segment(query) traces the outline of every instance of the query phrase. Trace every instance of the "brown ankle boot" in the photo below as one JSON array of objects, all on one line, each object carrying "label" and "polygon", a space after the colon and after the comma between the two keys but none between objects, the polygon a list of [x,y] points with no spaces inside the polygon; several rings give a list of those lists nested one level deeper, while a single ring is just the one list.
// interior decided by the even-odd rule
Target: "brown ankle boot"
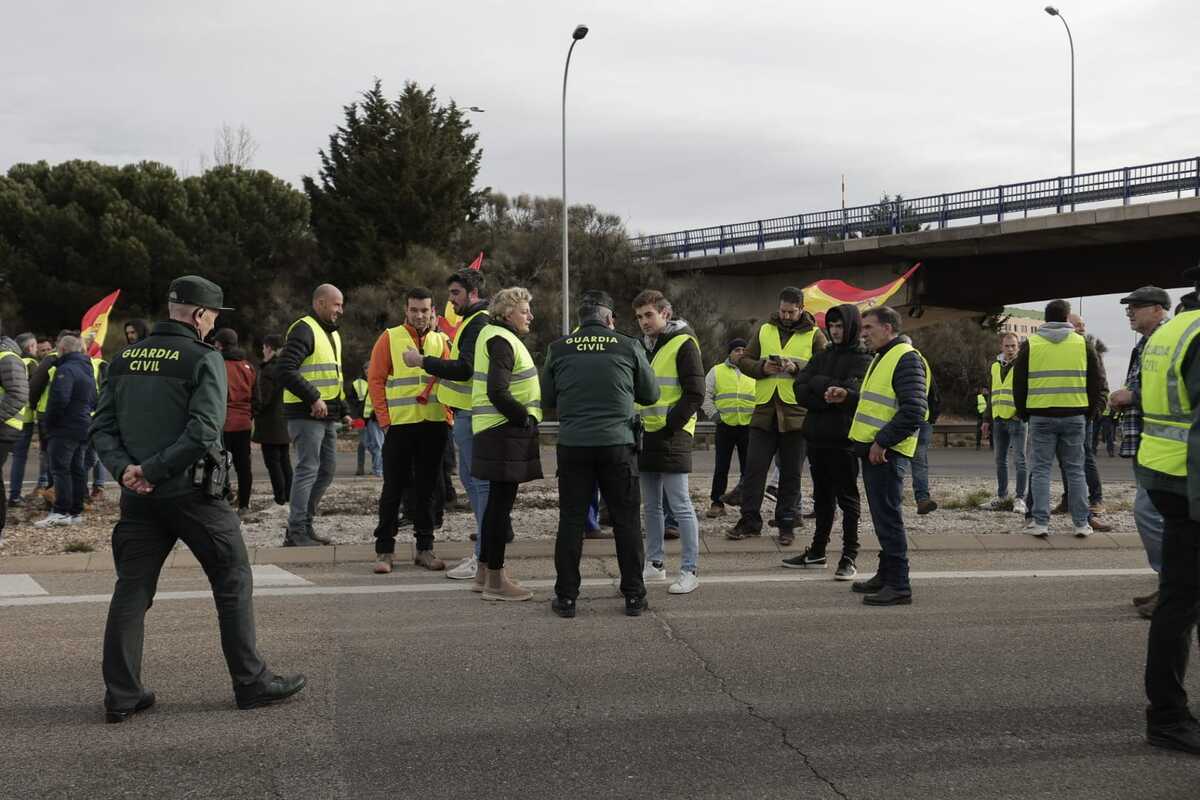
[{"label": "brown ankle boot", "polygon": [[477,567],[476,575],[471,586],[471,590],[476,593],[481,593],[484,591],[489,570],[484,562],[478,562]]},{"label": "brown ankle boot", "polygon": [[482,594],[483,600],[496,601],[526,601],[532,599],[533,593],[510,580],[505,569],[495,570],[488,569],[485,586]]}]

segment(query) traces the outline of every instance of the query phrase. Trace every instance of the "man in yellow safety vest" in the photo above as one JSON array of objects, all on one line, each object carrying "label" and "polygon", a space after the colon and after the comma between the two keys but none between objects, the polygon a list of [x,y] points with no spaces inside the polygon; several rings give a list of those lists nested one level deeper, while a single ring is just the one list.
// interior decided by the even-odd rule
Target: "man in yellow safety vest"
[{"label": "man in yellow safety vest", "polygon": [[[705,377],[705,397],[702,409],[708,419],[715,421],[715,464],[710,497],[711,504],[706,516],[711,519],[724,516],[726,501],[740,506],[746,469],[750,421],[755,409],[755,380],[741,371],[738,365],[748,343],[744,338],[733,338],[727,345],[728,357],[711,368]],[[735,489],[727,496],[728,475],[735,449],[738,457],[739,479]]]},{"label": "man in yellow safety vest", "polygon": [[1025,453],[1026,424],[1018,415],[1012,392],[1013,369],[1020,345],[1019,337],[1013,332],[1001,334],[1001,352],[989,367],[990,392],[982,432],[993,444],[997,474],[997,495],[984,508],[999,510],[1008,503],[1008,471],[1009,453],[1012,452],[1016,471],[1016,489],[1012,502],[1012,511],[1023,515],[1026,511],[1027,470]]},{"label": "man in yellow safety vest", "polygon": [[[26,410],[28,406],[28,372],[26,363],[22,360],[21,351],[17,343],[7,337],[0,336],[0,477],[5,461],[15,445],[24,436],[26,425]],[[6,520],[7,504],[2,479],[0,479],[0,538],[2,538]]]}]

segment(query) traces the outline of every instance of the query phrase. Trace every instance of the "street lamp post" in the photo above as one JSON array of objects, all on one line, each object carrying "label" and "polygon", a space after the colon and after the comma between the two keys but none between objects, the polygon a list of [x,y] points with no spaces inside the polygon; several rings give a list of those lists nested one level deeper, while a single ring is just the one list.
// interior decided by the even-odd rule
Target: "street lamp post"
[{"label": "street lamp post", "polygon": [[567,81],[571,56],[575,45],[587,35],[589,28],[583,24],[575,26],[572,36],[573,41],[569,49],[564,70],[562,105],[562,266],[562,332],[564,336],[569,334],[571,325],[570,320],[569,264],[568,236],[569,220],[567,196],[566,159],[566,103]]},{"label": "street lamp post", "polygon": [[1068,37],[1070,49],[1070,97],[1071,107],[1070,111],[1071,127],[1070,145],[1071,151],[1071,182],[1072,210],[1074,210],[1074,179],[1076,171],[1075,156],[1075,58],[1072,35],[1068,23],[1057,8],[1053,6],[1046,6],[1044,10],[1048,14],[1059,18],[1065,27]]}]

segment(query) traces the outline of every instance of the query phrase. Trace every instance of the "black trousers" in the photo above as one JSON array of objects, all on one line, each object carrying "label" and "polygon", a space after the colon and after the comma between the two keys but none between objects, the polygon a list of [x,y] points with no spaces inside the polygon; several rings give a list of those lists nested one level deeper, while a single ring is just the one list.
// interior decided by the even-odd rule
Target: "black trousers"
[{"label": "black trousers", "polygon": [[375,531],[375,553],[394,553],[400,511],[403,506],[406,493],[411,486],[415,494],[410,508],[418,550],[432,550],[434,523],[432,505],[436,497],[436,491],[449,428],[445,422],[427,422],[391,425],[386,431],[382,453],[384,478],[379,504],[379,522]]},{"label": "black trousers", "polygon": [[857,558],[859,547],[859,525],[861,509],[860,495],[858,490],[859,460],[849,449],[822,447],[809,444],[807,454],[813,485],[813,497],[816,516],[812,548],[815,552],[824,553],[830,539],[835,513],[835,504],[842,510],[842,556],[853,560]]},{"label": "black trousers", "polygon": [[763,524],[761,509],[767,479],[777,452],[779,456],[780,479],[776,507],[776,516],[781,532],[793,530],[795,523],[795,510],[800,497],[800,467],[806,443],[799,430],[782,433],[776,430],[767,430],[751,427],[749,431],[748,466],[743,481],[743,504],[741,510],[741,517],[760,531]]},{"label": "black trousers", "polygon": [[519,484],[514,482],[489,481],[489,493],[481,528],[480,557],[489,570],[499,570],[503,568],[508,533],[511,529],[511,512],[514,506]]},{"label": "black trousers", "polygon": [[1145,672],[1145,687],[1149,702],[1148,719],[1149,724],[1169,724],[1190,719],[1185,680],[1192,638],[1200,621],[1200,523],[1190,519],[1187,497],[1151,489],[1149,498],[1164,519],[1162,566],[1159,576],[1158,600],[1151,623]]},{"label": "black trousers", "polygon": [[261,447],[263,460],[270,478],[275,504],[284,505],[288,504],[291,492],[293,473],[289,444],[270,444],[262,443]]},{"label": "black trousers", "polygon": [[560,511],[555,551],[556,580],[555,591],[558,596],[574,600],[578,598],[581,579],[579,566],[582,552],[587,510],[597,484],[611,517],[620,576],[620,591],[627,597],[645,597],[645,587],[642,576],[644,549],[641,522],[641,496],[636,454],[632,445],[600,447],[571,447],[559,445],[557,451]]},{"label": "black trousers", "polygon": [[252,491],[251,448],[251,430],[243,431],[229,431],[223,433],[223,441],[231,456],[234,470],[237,476],[237,508],[242,509],[248,508]]},{"label": "black trousers", "polygon": [[123,490],[120,502],[121,515],[113,531],[113,551],[117,580],[108,614],[103,647],[103,675],[106,686],[105,707],[110,710],[130,710],[145,694],[141,673],[145,616],[153,601],[161,568],[178,539],[183,541],[203,567],[210,583],[218,615],[222,647],[236,696],[252,695],[264,689],[272,676],[257,652],[252,596],[253,578],[236,513],[225,501],[207,498],[199,492],[167,498],[140,497]]},{"label": "black trousers", "polygon": [[5,488],[3,479],[4,467],[16,441],[0,441],[0,537],[2,537],[4,529],[6,525],[8,498],[8,494]]},{"label": "black trousers", "polygon": [[747,455],[750,426],[731,426],[717,421],[715,438],[715,465],[710,500],[714,503],[720,503],[720,497],[726,493],[728,484],[728,475],[735,450],[738,456],[739,469],[743,476],[747,470]]}]

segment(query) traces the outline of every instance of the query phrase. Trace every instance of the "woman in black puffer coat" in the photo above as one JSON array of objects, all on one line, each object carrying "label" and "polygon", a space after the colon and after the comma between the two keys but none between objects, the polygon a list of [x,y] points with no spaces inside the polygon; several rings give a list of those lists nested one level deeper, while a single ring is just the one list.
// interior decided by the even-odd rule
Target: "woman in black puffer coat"
[{"label": "woman in black puffer coat", "polygon": [[[857,402],[857,394],[872,358],[860,340],[861,315],[856,305],[844,304],[829,310],[825,318],[826,332],[830,343],[824,350],[816,354],[795,379],[796,401],[808,410],[802,431],[807,443],[807,452],[812,479],[816,521],[813,542],[802,554],[783,561],[787,567],[825,567],[826,551],[832,530],[835,502],[842,512],[843,524],[842,554],[834,578],[840,580],[851,580],[856,574],[855,562],[858,552],[858,531],[860,512],[860,497],[858,489],[859,463],[852,449],[849,432]],[[846,402],[831,405],[825,401],[825,393],[831,387],[841,387],[850,391]]]}]

